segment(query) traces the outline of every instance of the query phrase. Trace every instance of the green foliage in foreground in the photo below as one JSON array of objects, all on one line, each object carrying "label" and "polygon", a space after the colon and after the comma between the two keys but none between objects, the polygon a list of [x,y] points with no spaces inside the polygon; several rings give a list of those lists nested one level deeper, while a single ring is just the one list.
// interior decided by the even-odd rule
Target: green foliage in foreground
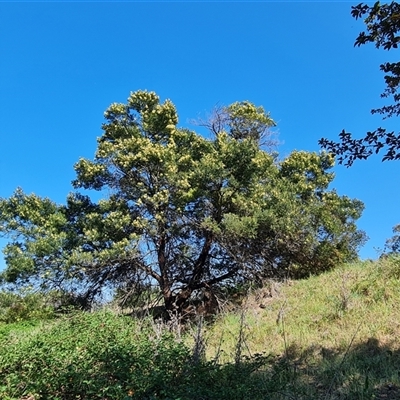
[{"label": "green foliage in foreground", "polygon": [[250,399],[261,398],[272,388],[269,381],[253,379],[252,374],[264,363],[264,358],[259,355],[240,364],[223,366],[215,363],[203,361],[194,362],[191,350],[164,328],[151,323],[141,322],[107,313],[101,312],[92,314],[79,314],[59,322],[51,324],[24,334],[15,334],[11,332],[0,341],[0,398],[7,400],[16,400],[26,396],[37,399],[66,400],[113,399]]}]

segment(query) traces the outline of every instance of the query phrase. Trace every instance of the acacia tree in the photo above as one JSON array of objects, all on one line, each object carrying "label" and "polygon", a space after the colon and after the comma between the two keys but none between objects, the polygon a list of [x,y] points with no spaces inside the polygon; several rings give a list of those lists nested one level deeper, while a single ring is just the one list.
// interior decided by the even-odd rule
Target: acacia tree
[{"label": "acacia tree", "polygon": [[[322,147],[338,156],[339,163],[343,163],[347,166],[351,166],[356,159],[366,159],[373,154],[385,151],[382,161],[400,159],[400,134],[393,131],[389,132],[380,127],[373,131],[367,132],[366,137],[355,139],[352,134],[343,130],[339,136],[340,141],[336,142],[323,138],[318,142]],[[374,43],[376,48],[382,48],[386,50],[397,49],[400,42],[400,3],[381,4],[378,0],[372,7],[362,3],[352,7],[352,16],[357,19],[365,16],[366,32],[361,32],[356,39],[354,46],[360,46],[369,43]],[[371,110],[372,114],[380,114],[387,118],[400,115],[400,62],[391,63],[387,62],[380,65],[380,69],[386,74],[384,78],[386,87],[380,97],[393,99],[393,104]]]},{"label": "acacia tree", "polygon": [[0,230],[11,239],[5,250],[7,269],[1,274],[4,282],[37,284],[44,290],[56,288],[78,294],[82,304],[88,304],[105,288],[117,290],[126,301],[154,285],[160,290],[167,311],[181,313],[194,293],[265,276],[301,276],[326,270],[357,257],[357,250],[365,238],[354,223],[361,215],[363,204],[327,189],[334,176],[328,172],[334,162],[332,155],[301,152],[295,152],[282,161],[261,148],[274,122],[265,110],[245,101],[222,109],[223,121],[213,125],[213,139],[207,139],[190,130],[177,128],[178,118],[174,105],[168,100],[162,103],[154,92],[138,91],[130,95],[127,104],[112,104],[105,113],[104,133],[99,140],[94,160],[81,159],[75,166],[77,177],[73,184],[75,189],[97,190],[105,197],[96,203],[88,196],[75,192],[69,196],[65,205],[57,205],[50,200],[24,194],[19,188],[10,199],[0,199]]}]

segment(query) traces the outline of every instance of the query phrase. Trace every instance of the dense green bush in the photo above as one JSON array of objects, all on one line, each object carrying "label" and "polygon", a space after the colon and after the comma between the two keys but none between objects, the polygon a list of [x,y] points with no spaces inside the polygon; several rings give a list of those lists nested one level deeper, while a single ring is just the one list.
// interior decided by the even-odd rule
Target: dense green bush
[{"label": "dense green bush", "polygon": [[141,321],[104,312],[97,313],[77,313],[22,334],[11,332],[0,340],[0,398],[6,400],[19,400],[23,398],[54,400],[79,400],[100,399],[104,400],[153,399],[258,399],[265,398],[266,391],[270,389],[270,380],[253,376],[254,371],[261,369],[265,359],[262,355],[231,365],[220,365],[216,362],[194,361],[191,349],[178,340],[171,332],[149,320]]},{"label": "dense green bush", "polygon": [[4,383],[0,390],[0,399],[18,399],[25,395],[32,395],[45,399],[105,399],[144,398],[148,392],[157,393],[176,379],[190,354],[183,344],[175,342],[171,335],[165,332],[159,334],[144,327],[139,330],[134,321],[105,313],[96,314],[78,314],[28,335],[23,336],[18,341],[10,335],[2,340],[0,354],[0,381]]}]

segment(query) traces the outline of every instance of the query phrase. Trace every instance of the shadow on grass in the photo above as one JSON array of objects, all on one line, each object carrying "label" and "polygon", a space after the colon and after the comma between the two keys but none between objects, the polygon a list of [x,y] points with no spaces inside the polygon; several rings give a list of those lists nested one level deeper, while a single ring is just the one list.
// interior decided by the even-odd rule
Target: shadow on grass
[{"label": "shadow on grass", "polygon": [[365,341],[354,345],[348,349],[338,349],[334,350],[314,346],[300,352],[294,345],[288,348],[285,357],[259,355],[242,359],[240,363],[220,365],[209,363],[200,363],[183,370],[173,383],[174,388],[165,388],[164,395],[149,391],[147,399],[215,400],[222,399],[261,400],[268,399],[275,400],[294,399],[298,400],[345,399],[354,400],[379,399],[400,400],[400,350],[394,347],[394,343],[381,344],[373,337]]},{"label": "shadow on grass", "polygon": [[275,399],[285,398],[306,399],[400,399],[400,382],[399,378],[400,368],[400,351],[396,343],[380,344],[376,338],[372,337],[365,341],[354,345],[347,349],[328,349],[323,347],[315,346],[306,349],[300,350],[293,345],[288,348],[284,358],[288,369],[292,369],[291,380],[287,378],[287,384],[284,390],[285,394],[280,397],[271,397]]}]

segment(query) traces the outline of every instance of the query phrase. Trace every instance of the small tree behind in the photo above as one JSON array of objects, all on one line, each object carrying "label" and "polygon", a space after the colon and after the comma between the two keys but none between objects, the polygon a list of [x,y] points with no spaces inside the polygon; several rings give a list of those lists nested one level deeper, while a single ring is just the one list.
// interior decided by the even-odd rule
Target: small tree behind
[{"label": "small tree behind", "polygon": [[384,250],[384,254],[396,254],[396,255],[400,254],[400,224],[399,224],[394,227],[393,228],[393,236],[386,241]]}]

